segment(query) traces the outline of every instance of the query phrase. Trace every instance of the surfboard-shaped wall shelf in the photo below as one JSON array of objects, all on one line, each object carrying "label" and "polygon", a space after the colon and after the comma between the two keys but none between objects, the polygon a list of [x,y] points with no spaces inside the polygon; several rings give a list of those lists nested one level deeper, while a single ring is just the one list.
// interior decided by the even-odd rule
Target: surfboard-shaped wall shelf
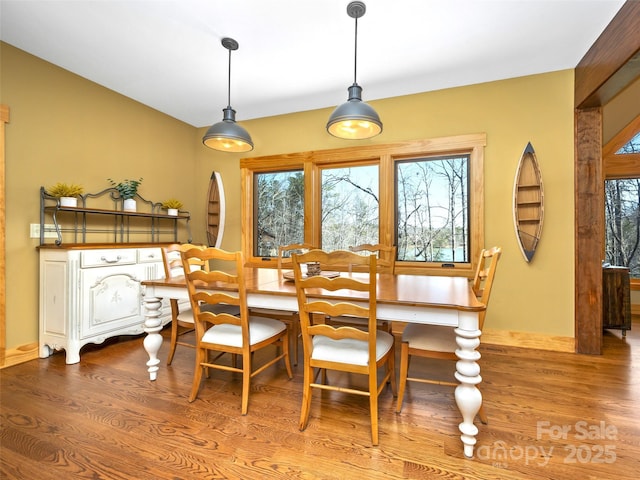
[{"label": "surfboard-shaped wall shelf", "polygon": [[209,185],[207,200],[207,237],[208,245],[213,247],[220,248],[224,232],[225,218],[225,201],[224,190],[221,175],[214,171],[212,173]]},{"label": "surfboard-shaped wall shelf", "polygon": [[544,189],[540,169],[533,146],[529,142],[524,150],[520,159],[515,178],[514,189],[513,213],[515,230],[521,252],[527,262],[531,262],[536,251],[543,226],[544,212]]}]

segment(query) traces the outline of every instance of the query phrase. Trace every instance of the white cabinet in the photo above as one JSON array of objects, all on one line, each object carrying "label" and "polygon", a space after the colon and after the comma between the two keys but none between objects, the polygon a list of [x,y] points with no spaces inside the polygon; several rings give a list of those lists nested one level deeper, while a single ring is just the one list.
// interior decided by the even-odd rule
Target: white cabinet
[{"label": "white cabinet", "polygon": [[[142,281],[164,276],[160,247],[120,248],[40,248],[39,354],[41,358],[47,357],[55,350],[65,349],[67,364],[79,363],[80,349],[88,343],[102,343],[108,338],[121,335],[134,335],[143,333],[144,318]],[[162,323],[166,325],[171,319],[169,306],[165,301],[162,308]]]}]

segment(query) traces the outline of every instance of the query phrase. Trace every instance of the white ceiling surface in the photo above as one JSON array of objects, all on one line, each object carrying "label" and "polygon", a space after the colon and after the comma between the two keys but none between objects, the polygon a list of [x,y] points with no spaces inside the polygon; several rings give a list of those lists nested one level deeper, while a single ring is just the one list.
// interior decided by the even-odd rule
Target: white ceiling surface
[{"label": "white ceiling surface", "polygon": [[[228,51],[219,43],[226,35],[238,41],[240,48],[232,53],[231,100],[239,122],[249,119],[334,106],[347,100],[347,88],[354,79],[354,20],[346,14],[346,0],[0,0],[0,37],[5,42],[196,127],[207,126],[222,119],[222,109],[227,105]],[[366,14],[358,20],[358,55],[357,82],[362,86],[365,101],[566,69],[575,67],[621,7],[624,0],[366,0]]]}]

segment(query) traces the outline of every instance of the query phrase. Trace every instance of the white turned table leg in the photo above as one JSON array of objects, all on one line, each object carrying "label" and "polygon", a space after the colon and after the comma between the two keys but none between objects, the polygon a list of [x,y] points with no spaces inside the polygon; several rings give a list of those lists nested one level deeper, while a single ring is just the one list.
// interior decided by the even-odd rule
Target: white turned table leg
[{"label": "white turned table leg", "polygon": [[149,376],[151,381],[156,380],[160,361],[157,356],[159,350],[162,344],[163,339],[160,333],[162,327],[162,323],[160,319],[162,302],[160,298],[145,295],[144,299],[145,315],[144,330],[147,334],[143,342],[144,347],[149,356],[149,360],[146,364],[148,367]]},{"label": "white turned table leg", "polygon": [[477,349],[480,343],[481,332],[478,328],[478,314],[461,312],[459,326],[455,331],[456,335],[456,342],[459,347],[456,351],[456,355],[459,359],[456,365],[455,377],[460,383],[455,390],[455,399],[464,421],[459,424],[461,439],[464,445],[464,455],[469,458],[473,456],[478,430],[474,423],[475,418],[482,404],[482,396],[477,386],[482,381],[479,364],[477,362],[481,356]]}]

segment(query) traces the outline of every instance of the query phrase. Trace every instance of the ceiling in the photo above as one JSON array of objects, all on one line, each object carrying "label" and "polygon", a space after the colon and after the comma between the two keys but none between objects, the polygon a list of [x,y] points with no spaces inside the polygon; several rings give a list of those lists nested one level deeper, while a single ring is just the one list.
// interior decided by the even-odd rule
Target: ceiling
[{"label": "ceiling", "polygon": [[[223,37],[233,37],[240,45],[231,58],[231,101],[239,122],[249,119],[335,106],[347,100],[347,88],[354,80],[354,20],[346,14],[347,0],[0,0],[0,38],[5,42],[196,127],[207,126],[222,119],[222,109],[227,105],[228,51],[220,44]],[[357,81],[362,87],[365,101],[566,69],[575,67],[624,3],[620,0],[365,0],[367,11],[358,21]]]}]

